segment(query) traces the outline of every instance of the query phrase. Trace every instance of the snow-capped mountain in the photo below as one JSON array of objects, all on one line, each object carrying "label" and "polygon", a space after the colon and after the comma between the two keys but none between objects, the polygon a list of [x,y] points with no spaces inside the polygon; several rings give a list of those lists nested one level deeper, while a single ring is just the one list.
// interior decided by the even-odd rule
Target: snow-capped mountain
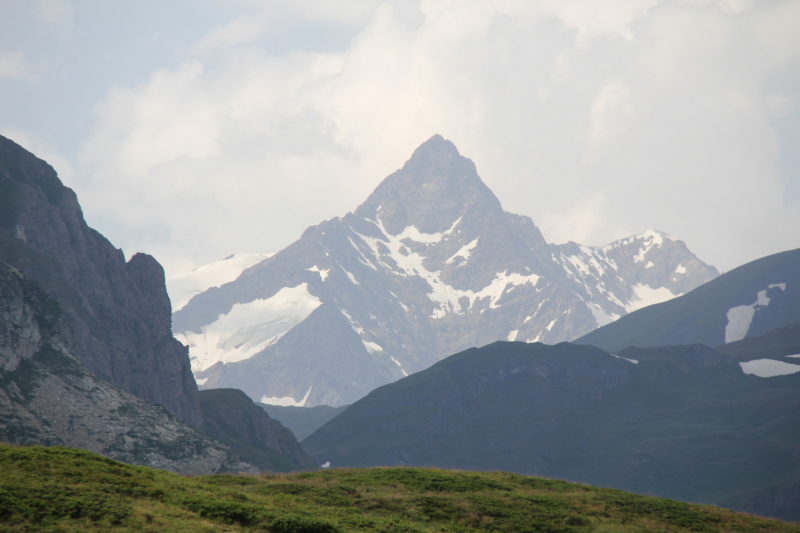
[{"label": "snow-capped mountain", "polygon": [[177,338],[189,346],[195,377],[203,387],[238,387],[259,402],[287,405],[341,405],[358,399],[376,387],[425,368],[454,352],[500,339],[552,343],[574,339],[633,310],[680,295],[718,275],[716,269],[698,260],[680,240],[653,230],[600,247],[548,244],[530,218],[505,212],[497,199],[481,180],[472,161],[461,156],[453,144],[437,135],[420,146],[402,168],[386,178],[356,211],[308,228],[296,243],[245,270],[236,280],[197,294],[173,315],[173,329]]},{"label": "snow-capped mountain", "polygon": [[182,309],[191,298],[213,287],[218,287],[224,284],[236,280],[242,271],[272,256],[273,254],[236,253],[223,259],[170,278],[166,280],[167,290],[172,303],[173,312]]},{"label": "snow-capped mountain", "polygon": [[800,321],[800,248],[764,257],[731,270],[691,292],[668,302],[632,313],[623,319],[592,331],[574,342],[594,345],[608,351],[617,351],[629,346],[652,347],[686,344],[703,344],[714,347],[760,336],[772,330]]}]

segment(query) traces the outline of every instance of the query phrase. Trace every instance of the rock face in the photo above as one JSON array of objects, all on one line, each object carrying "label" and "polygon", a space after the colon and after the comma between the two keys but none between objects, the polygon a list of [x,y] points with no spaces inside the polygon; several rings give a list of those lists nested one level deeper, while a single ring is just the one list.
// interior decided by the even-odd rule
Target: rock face
[{"label": "rock face", "polygon": [[62,184],[51,167],[8,139],[0,136],[0,259],[19,269],[38,282],[65,310],[63,337],[72,352],[91,373],[142,399],[164,405],[182,421],[202,428],[196,385],[192,376],[186,348],[173,338],[171,331],[171,307],[166,291],[163,270],[154,258],[138,253],[126,263],[123,253],[96,231],[87,226],[74,192]]},{"label": "rock face", "polygon": [[90,374],[68,348],[69,316],[57,301],[46,294],[36,282],[26,278],[20,271],[0,261],[0,441],[17,444],[64,445],[90,450],[120,461],[163,469],[185,474],[207,474],[225,472],[258,472],[253,465],[242,460],[228,448],[180,421],[164,407],[144,401]]},{"label": "rock face", "polygon": [[613,352],[629,346],[649,347],[701,343],[714,347],[756,337],[774,329],[800,321],[800,248],[765,257],[741,266],[678,298],[634,312],[614,322],[589,333],[574,342],[584,344],[591,344]]},{"label": "rock face", "polygon": [[[453,355],[428,369],[375,390],[301,442],[308,453],[321,463],[329,461],[332,468],[413,465],[468,470],[499,470],[565,479],[694,502],[710,503],[790,520],[800,519],[800,455],[796,452],[800,436],[800,373],[764,378],[744,373],[748,366],[740,360],[761,358],[761,347],[781,344],[788,352],[800,353],[800,344],[786,348],[787,332],[778,332],[773,339],[762,338],[757,348],[746,357],[741,348],[736,359],[702,345],[628,349],[614,356],[595,347],[563,343],[554,345],[499,342]],[[780,355],[774,364],[799,361]]]},{"label": "rock face", "polygon": [[497,198],[481,180],[472,161],[461,156],[452,143],[437,135],[420,146],[402,168],[385,179],[356,211],[307,229],[297,243],[245,270],[236,280],[198,294],[172,316],[176,337],[189,346],[197,383],[209,388],[232,387],[245,391],[253,400],[280,405],[343,405],[357,400],[376,387],[422,370],[451,353],[502,339],[553,343],[576,338],[633,310],[677,296],[715,277],[718,271],[697,259],[682,242],[654,230],[601,247],[548,244],[530,218],[505,212]]},{"label": "rock face", "polygon": [[316,469],[317,463],[305,453],[292,432],[270,416],[241,391],[234,389],[215,389],[200,392],[201,406],[207,433],[214,438],[229,445],[241,457],[254,464],[262,471],[281,472]]}]

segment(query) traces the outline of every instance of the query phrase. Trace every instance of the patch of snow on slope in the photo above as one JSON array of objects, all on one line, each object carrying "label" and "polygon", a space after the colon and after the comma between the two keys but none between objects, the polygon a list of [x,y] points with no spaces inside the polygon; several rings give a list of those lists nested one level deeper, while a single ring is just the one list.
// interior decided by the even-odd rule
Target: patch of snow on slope
[{"label": "patch of snow on slope", "polygon": [[344,272],[352,283],[356,285],[359,285],[359,283],[355,278],[352,273],[351,273],[345,269],[340,264],[340,267]]},{"label": "patch of snow on slope", "polygon": [[616,358],[625,360],[630,362],[634,364],[638,364],[639,361],[622,357],[614,354],[609,354]]},{"label": "patch of snow on slope", "polygon": [[407,378],[408,374],[403,368],[400,362],[397,360],[392,356],[390,356],[391,360],[399,367],[404,375],[405,377],[406,375]]},{"label": "patch of snow on slope", "polygon": [[[643,246],[634,258],[634,263],[642,262],[645,256],[649,250],[656,246],[661,247],[665,238],[674,241],[678,240],[671,236],[652,229],[641,234],[633,236],[629,239],[631,243],[638,240],[643,240]],[[628,242],[623,240],[622,243],[625,244]]]},{"label": "patch of snow on slope", "polygon": [[[408,227],[399,235],[394,236],[388,233],[378,216],[376,221],[370,221],[380,229],[385,238],[375,238],[356,233],[367,245],[371,249],[376,261],[391,272],[401,276],[417,276],[425,279],[431,289],[428,298],[439,305],[433,312],[430,318],[442,318],[448,313],[465,314],[459,301],[462,297],[467,297],[469,304],[467,308],[471,310],[476,300],[489,298],[489,308],[493,309],[499,307],[498,302],[509,285],[515,286],[530,283],[535,286],[540,277],[534,274],[526,276],[516,273],[499,272],[489,285],[477,291],[456,289],[440,280],[440,271],[430,272],[423,265],[425,257],[415,252],[408,251],[401,241],[409,234],[413,233],[420,242],[438,242],[442,236],[451,232],[461,219],[456,220],[448,231],[432,235],[421,234],[415,229],[411,232]],[[396,272],[391,265],[383,261],[378,245],[379,240],[389,251],[389,256],[402,272]],[[400,253],[400,249],[406,249],[407,255]]]},{"label": "patch of snow on slope", "polygon": [[196,384],[199,385],[205,385],[209,378],[207,377],[205,378],[199,379],[195,378]]},{"label": "patch of snow on slope", "polygon": [[516,338],[519,330],[513,330],[511,331],[510,331],[507,337],[507,340],[511,342],[511,341],[515,341]]},{"label": "patch of snow on slope", "polygon": [[375,353],[383,351],[382,347],[376,343],[362,340],[362,342],[369,353]]},{"label": "patch of snow on slope", "polygon": [[313,272],[318,272],[323,282],[324,282],[329,273],[330,269],[321,270],[316,266],[318,265],[314,265],[313,267],[306,269],[305,270]]},{"label": "patch of snow on slope", "polygon": [[760,359],[741,363],[739,364],[745,374],[749,374],[764,378],[779,376],[784,375],[788,375],[800,372],[800,365],[797,365],[770,359]]},{"label": "patch of snow on slope", "polygon": [[550,331],[554,325],[556,323],[557,319],[553,319],[547,327],[547,331]]},{"label": "patch of snow on slope", "polygon": [[570,256],[566,257],[562,255],[562,258],[566,259],[570,263],[583,275],[588,275],[590,273],[588,268],[578,256]]},{"label": "patch of snow on slope", "polygon": [[614,313],[608,314],[601,308],[599,304],[592,302],[588,302],[584,301],[584,303],[593,315],[598,326],[601,327],[617,320],[621,316]]},{"label": "patch of snow on slope", "polygon": [[443,232],[432,234],[425,234],[420,232],[417,228],[412,225],[407,227],[399,234],[394,237],[399,240],[409,239],[419,243],[432,244],[440,242],[445,235],[452,234],[457,224],[460,222],[462,217],[459,217],[452,225],[449,229]]},{"label": "patch of snow on slope", "polygon": [[368,267],[374,270],[378,270],[364,255],[352,239],[348,236],[348,240],[358,253],[360,257],[358,259],[361,263]]},{"label": "patch of snow on slope", "polygon": [[219,362],[227,363],[245,360],[253,356],[275,342],[293,327],[307,318],[322,303],[319,299],[309,293],[308,284],[304,283],[293,288],[283,288],[269,299],[259,299],[243,304],[235,304],[227,314],[219,316],[216,321],[203,327],[200,333],[186,332],[174,334],[176,338],[188,347],[193,372],[202,371]]},{"label": "patch of snow on slope", "polygon": [[167,289],[172,305],[172,311],[175,312],[181,309],[196,295],[214,287],[219,287],[224,284],[235,280],[246,269],[272,256],[274,254],[259,254],[237,253],[215,262],[199,267],[193,271],[177,275],[166,280]]},{"label": "patch of snow on slope", "polygon": [[640,283],[633,286],[634,296],[630,299],[625,307],[629,313],[647,306],[661,303],[682,295],[680,294],[674,294],[667,287],[652,288],[648,285]]},{"label": "patch of snow on slope", "polygon": [[788,355],[785,357],[792,358],[800,358],[800,354],[796,354],[798,355]]},{"label": "patch of snow on slope", "polygon": [[466,263],[469,258],[471,252],[477,245],[479,239],[477,238],[464,246],[456,252],[453,256],[446,260],[446,264],[452,264],[457,257],[461,257],[465,260],[457,266],[462,266]]},{"label": "patch of snow on slope", "polygon": [[350,323],[352,328],[360,337],[364,333],[364,329],[358,325],[358,323],[353,319],[351,315],[344,310],[340,309],[341,313],[347,318]]},{"label": "patch of snow on slope", "polygon": [[652,261],[648,261],[648,262],[645,266],[645,268],[650,268],[655,266],[653,262]]},{"label": "patch of snow on slope", "polygon": [[[725,329],[725,344],[744,339],[749,331],[749,328],[757,308],[769,306],[770,299],[767,295],[767,290],[758,291],[756,301],[752,304],[733,307],[727,311],[727,323]],[[774,284],[768,286],[768,289],[777,287],[785,291],[785,284]]]},{"label": "patch of snow on slope", "polygon": [[682,264],[679,264],[676,268],[675,273],[680,274],[684,274],[687,272],[685,267],[682,266]]},{"label": "patch of snow on slope", "polygon": [[313,387],[313,384],[306,393],[300,402],[295,401],[294,397],[269,397],[266,395],[262,395],[261,403],[271,405],[283,406],[287,407],[292,406],[301,407],[305,406],[307,400]]}]

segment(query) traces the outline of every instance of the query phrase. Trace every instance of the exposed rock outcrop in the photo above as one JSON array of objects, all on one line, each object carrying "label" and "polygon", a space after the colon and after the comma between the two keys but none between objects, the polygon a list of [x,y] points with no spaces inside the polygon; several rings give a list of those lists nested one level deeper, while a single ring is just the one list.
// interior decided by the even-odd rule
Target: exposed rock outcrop
[{"label": "exposed rock outcrop", "polygon": [[60,303],[64,311],[62,336],[71,353],[93,374],[142,399],[164,405],[180,420],[202,429],[196,385],[191,372],[186,348],[173,338],[171,331],[171,309],[165,286],[163,270],[154,258],[138,253],[126,262],[122,251],[116,248],[104,237],[85,223],[75,192],[62,184],[52,167],[8,139],[0,136],[0,259],[19,269],[40,283],[47,293]]},{"label": "exposed rock outcrop", "polygon": [[231,449],[178,420],[164,407],[144,401],[92,375],[73,354],[63,334],[72,317],[34,281],[26,278],[20,271],[0,261],[0,440],[16,444],[65,445],[90,450],[123,462],[148,466],[186,474],[207,474],[225,472],[258,472],[253,465],[241,460]]}]

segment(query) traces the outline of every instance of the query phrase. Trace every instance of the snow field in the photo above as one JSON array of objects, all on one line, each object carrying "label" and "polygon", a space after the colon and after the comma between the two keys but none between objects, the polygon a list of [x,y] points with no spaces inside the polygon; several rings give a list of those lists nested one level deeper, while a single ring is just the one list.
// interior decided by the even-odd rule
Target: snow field
[{"label": "snow field", "polygon": [[725,329],[725,344],[744,339],[748,332],[753,318],[757,309],[769,305],[771,299],[766,295],[769,288],[779,288],[785,292],[786,283],[768,285],[768,289],[766,289],[757,293],[756,301],[752,304],[733,307],[727,311],[727,323]]},{"label": "snow field", "polygon": [[259,299],[243,304],[235,304],[227,314],[220,315],[216,321],[203,327],[200,333],[188,332],[174,334],[176,338],[189,347],[193,373],[204,370],[219,362],[227,363],[248,359],[276,341],[293,327],[309,316],[322,302],[308,292],[308,285],[304,283],[292,288],[283,288],[269,299]]},{"label": "snow field", "polygon": [[749,374],[764,378],[793,374],[800,371],[800,365],[793,364],[769,359],[759,359],[739,364],[745,374]]},{"label": "snow field", "polygon": [[175,312],[181,309],[196,295],[214,287],[219,287],[224,284],[235,280],[246,269],[270,257],[275,254],[259,254],[237,253],[215,262],[198,268],[190,272],[171,277],[166,280],[167,289],[172,305],[172,311]]}]

